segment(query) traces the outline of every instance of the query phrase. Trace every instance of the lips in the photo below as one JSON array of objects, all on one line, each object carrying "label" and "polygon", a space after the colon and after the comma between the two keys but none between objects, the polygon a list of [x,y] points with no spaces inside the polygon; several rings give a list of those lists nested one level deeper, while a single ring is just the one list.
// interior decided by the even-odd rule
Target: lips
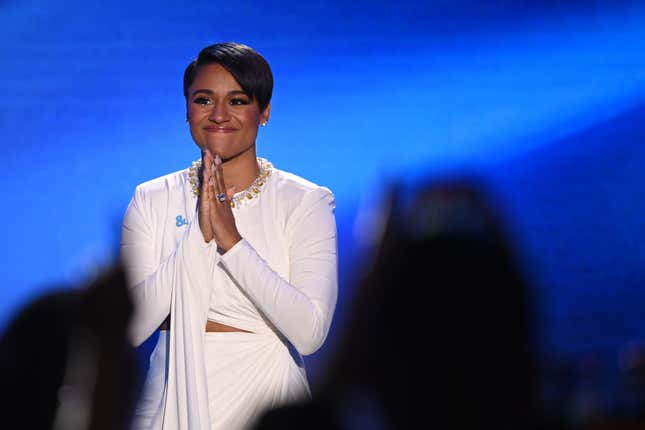
[{"label": "lips", "polygon": [[210,127],[205,127],[204,130],[210,133],[231,133],[237,130],[235,128],[225,127],[208,126]]}]

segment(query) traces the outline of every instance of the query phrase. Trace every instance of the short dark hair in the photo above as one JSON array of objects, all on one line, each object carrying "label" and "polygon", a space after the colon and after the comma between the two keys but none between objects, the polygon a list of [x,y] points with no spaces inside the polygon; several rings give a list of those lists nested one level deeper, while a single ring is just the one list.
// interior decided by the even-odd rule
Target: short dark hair
[{"label": "short dark hair", "polygon": [[188,99],[188,91],[200,67],[209,64],[218,64],[225,68],[235,79],[246,94],[253,100],[257,100],[261,113],[265,110],[271,99],[273,87],[273,76],[268,63],[260,54],[247,45],[231,42],[212,44],[202,49],[195,60],[188,65],[185,71],[183,84],[184,96]]}]

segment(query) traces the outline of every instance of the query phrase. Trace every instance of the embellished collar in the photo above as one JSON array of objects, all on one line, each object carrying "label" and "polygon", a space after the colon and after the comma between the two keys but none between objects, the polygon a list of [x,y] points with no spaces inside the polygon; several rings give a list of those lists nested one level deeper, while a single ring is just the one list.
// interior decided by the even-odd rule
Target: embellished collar
[{"label": "embellished collar", "polygon": [[[258,176],[249,187],[242,191],[235,194],[231,199],[230,204],[232,208],[238,207],[253,199],[259,195],[268,178],[271,174],[273,170],[273,165],[267,159],[257,157],[257,161],[259,166],[260,172]],[[198,160],[193,162],[191,167],[189,169],[188,175],[192,190],[193,195],[198,197],[200,193],[200,171],[202,167],[202,160]]]}]

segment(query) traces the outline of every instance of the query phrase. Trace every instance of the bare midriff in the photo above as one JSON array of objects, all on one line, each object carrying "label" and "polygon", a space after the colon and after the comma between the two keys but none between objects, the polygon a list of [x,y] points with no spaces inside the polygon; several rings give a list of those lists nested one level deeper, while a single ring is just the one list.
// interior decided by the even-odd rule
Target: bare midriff
[{"label": "bare midriff", "polygon": [[[213,321],[207,319],[207,323],[205,329],[206,332],[244,332],[251,333],[248,331],[244,330]],[[168,330],[170,322],[170,316],[168,316],[164,322],[160,325],[159,330]]]}]

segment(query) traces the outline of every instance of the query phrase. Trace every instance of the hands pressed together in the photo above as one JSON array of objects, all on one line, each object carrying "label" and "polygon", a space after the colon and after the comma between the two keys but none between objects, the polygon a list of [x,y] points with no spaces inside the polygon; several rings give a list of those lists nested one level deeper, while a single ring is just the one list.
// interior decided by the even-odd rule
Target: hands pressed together
[{"label": "hands pressed together", "polygon": [[[202,168],[202,178],[199,201],[199,225],[205,241],[209,242],[214,239],[221,250],[226,252],[242,239],[237,229],[233,213],[230,204],[230,200],[235,192],[234,186],[226,190],[223,173],[222,161],[219,155],[213,156],[207,148],[203,153]],[[216,197],[221,193],[227,197],[221,201]]]}]

